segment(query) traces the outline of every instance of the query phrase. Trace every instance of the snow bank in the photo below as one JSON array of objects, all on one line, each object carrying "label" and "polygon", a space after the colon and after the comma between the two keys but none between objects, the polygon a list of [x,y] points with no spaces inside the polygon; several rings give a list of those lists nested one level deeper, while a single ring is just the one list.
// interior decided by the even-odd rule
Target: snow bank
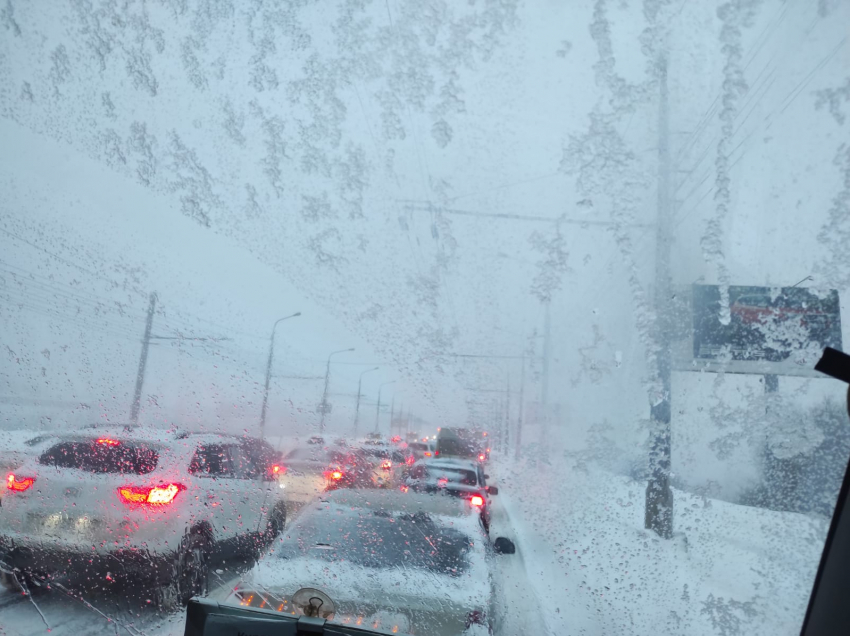
[{"label": "snow bank", "polygon": [[516,465],[499,469],[500,498],[512,519],[529,579],[543,605],[543,615],[548,633],[593,634],[722,634],[799,634],[828,526],[827,519],[736,505],[675,491],[675,537],[668,542],[643,529],[644,484],[592,468],[564,465],[556,467]]}]

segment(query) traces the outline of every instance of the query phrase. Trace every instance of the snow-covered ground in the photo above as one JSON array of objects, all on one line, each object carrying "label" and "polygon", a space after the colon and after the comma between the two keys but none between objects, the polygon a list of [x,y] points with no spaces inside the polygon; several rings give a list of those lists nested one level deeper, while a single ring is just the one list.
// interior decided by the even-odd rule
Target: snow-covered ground
[{"label": "snow-covered ground", "polygon": [[799,634],[828,526],[827,519],[742,506],[675,491],[674,539],[666,542],[643,528],[644,483],[567,461],[554,466],[500,465],[499,499],[511,518],[529,582],[540,605],[547,634],[706,634]]}]

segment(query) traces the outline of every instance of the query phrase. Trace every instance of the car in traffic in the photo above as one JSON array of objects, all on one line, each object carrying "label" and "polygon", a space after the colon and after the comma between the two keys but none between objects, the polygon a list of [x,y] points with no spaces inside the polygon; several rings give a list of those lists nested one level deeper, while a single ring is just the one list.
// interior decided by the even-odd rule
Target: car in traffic
[{"label": "car in traffic", "polygon": [[435,456],[440,457],[455,457],[471,459],[484,463],[489,459],[489,449],[486,439],[486,433],[475,431],[465,428],[452,428],[442,427],[438,432],[436,439]]},{"label": "car in traffic", "polygon": [[402,488],[411,491],[429,493],[444,493],[465,500],[471,508],[478,511],[485,531],[489,532],[492,496],[499,494],[496,486],[488,486],[486,482],[488,475],[484,474],[483,467],[477,461],[458,458],[436,458],[417,461],[409,468],[403,481]]},{"label": "car in traffic", "polygon": [[311,444],[294,448],[283,457],[283,465],[281,469],[280,486],[286,493],[286,499],[291,511],[312,501],[324,492],[341,488],[373,488],[379,486],[377,468],[361,450],[342,447],[331,447]]},{"label": "car in traffic", "polygon": [[451,497],[394,490],[376,491],[335,491],[310,504],[255,567],[236,584],[212,593],[210,599],[225,604],[264,609],[289,614],[308,614],[340,624],[358,626],[387,633],[403,633],[453,636],[490,633],[493,612],[486,536],[465,502]]},{"label": "car in traffic", "polygon": [[166,607],[185,604],[191,596],[205,592],[211,562],[238,556],[255,556],[282,531],[286,519],[274,450],[263,440],[242,436],[120,428],[92,430],[55,436],[48,448],[7,475],[3,503],[0,509],[0,568],[3,585],[14,590],[39,588],[57,577],[70,578],[84,587],[105,585],[121,579],[150,583],[156,603]]},{"label": "car in traffic", "polygon": [[399,485],[404,468],[412,464],[415,460],[412,453],[397,446],[374,444],[364,444],[359,449],[372,464],[376,483],[379,487],[394,488]]}]

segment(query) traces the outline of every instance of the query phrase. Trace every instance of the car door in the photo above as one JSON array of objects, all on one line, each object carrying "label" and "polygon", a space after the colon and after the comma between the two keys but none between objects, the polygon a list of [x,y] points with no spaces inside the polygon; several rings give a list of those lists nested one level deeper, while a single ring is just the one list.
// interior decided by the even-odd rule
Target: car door
[{"label": "car door", "polygon": [[245,508],[240,501],[245,492],[241,480],[236,478],[233,444],[223,443],[202,443],[196,448],[188,471],[196,477],[199,490],[199,498],[209,510],[209,522],[212,527],[216,544],[216,551],[225,557],[232,555],[238,547],[236,541],[240,533],[242,521],[240,517]]},{"label": "car door", "polygon": [[264,529],[267,516],[264,512],[270,502],[272,482],[264,479],[264,472],[256,453],[252,453],[244,444],[235,444],[228,447],[234,470],[234,487],[235,499],[233,503],[234,511],[237,516],[239,540],[245,539],[251,542],[255,541],[259,531]]}]

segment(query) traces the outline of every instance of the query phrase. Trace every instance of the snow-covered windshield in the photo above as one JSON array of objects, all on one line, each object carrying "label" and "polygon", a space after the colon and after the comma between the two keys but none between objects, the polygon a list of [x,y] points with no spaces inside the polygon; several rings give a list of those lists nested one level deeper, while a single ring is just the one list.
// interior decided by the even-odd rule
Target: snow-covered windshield
[{"label": "snow-covered windshield", "polygon": [[[434,634],[796,634],[801,627],[850,452],[845,386],[812,370],[826,346],[844,350],[850,289],[849,2],[838,0],[58,0],[0,0],[0,542],[0,634],[183,634],[187,601],[196,595],[227,603],[281,559],[270,559],[317,502],[352,491],[363,508],[341,548],[323,551],[320,566],[280,566],[273,593],[291,600],[299,588],[317,589],[370,626]],[[409,565],[462,562],[406,515],[411,500],[423,515],[449,514],[472,543],[462,575],[424,587],[404,579]]]}]

